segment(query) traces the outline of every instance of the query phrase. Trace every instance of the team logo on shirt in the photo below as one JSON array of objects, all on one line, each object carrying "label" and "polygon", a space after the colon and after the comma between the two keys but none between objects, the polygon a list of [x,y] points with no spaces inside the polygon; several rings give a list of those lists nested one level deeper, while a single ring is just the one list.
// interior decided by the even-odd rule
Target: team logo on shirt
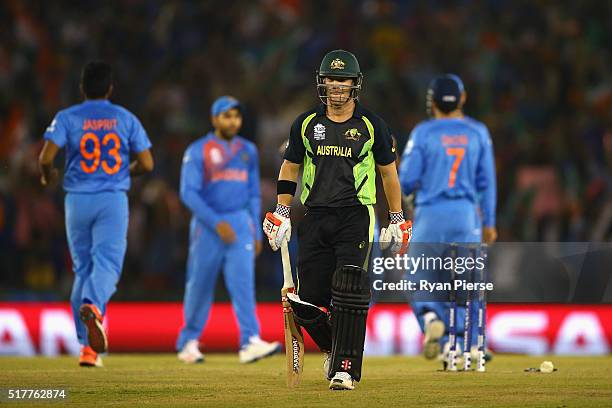
[{"label": "team logo on shirt", "polygon": [[326,137],[326,129],[324,125],[319,123],[320,124],[315,125],[314,128],[314,139],[318,141],[324,140]]},{"label": "team logo on shirt", "polygon": [[330,64],[330,68],[333,70],[338,69],[343,70],[345,67],[345,62],[338,58],[335,58]]},{"label": "team logo on shirt", "polygon": [[241,155],[241,160],[246,163],[250,162],[249,161],[249,156],[247,152],[243,152]]},{"label": "team logo on shirt", "polygon": [[346,140],[359,141],[361,134],[357,129],[353,128],[351,129],[350,129],[345,132],[345,136]]},{"label": "team logo on shirt", "polygon": [[210,156],[212,163],[216,165],[220,164],[223,160],[223,156],[220,150],[216,148],[212,148],[210,152]]}]

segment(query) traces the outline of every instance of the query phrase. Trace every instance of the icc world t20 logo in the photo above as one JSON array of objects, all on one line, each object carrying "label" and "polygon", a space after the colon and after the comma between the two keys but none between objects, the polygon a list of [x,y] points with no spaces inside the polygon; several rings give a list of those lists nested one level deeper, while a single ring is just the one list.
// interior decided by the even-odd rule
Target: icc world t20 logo
[{"label": "icc world t20 logo", "polygon": [[314,126],[314,139],[318,141],[325,140],[326,136],[325,132],[326,130],[325,126],[319,123]]}]

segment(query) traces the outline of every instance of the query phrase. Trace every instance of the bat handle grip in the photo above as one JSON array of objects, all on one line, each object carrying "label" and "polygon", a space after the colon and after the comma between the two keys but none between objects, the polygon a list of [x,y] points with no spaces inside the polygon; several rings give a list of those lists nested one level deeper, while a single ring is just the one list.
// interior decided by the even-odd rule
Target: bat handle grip
[{"label": "bat handle grip", "polygon": [[294,288],[294,284],[290,259],[287,241],[284,241],[281,245],[281,250],[283,270],[283,275],[284,281],[283,288]]}]

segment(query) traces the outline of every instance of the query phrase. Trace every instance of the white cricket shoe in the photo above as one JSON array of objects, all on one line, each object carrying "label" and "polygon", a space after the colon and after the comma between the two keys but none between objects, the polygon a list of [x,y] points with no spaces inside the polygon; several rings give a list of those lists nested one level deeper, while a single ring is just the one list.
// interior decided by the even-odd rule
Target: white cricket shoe
[{"label": "white cricket shoe", "polygon": [[279,342],[267,342],[256,336],[254,336],[249,339],[249,343],[241,348],[239,352],[239,359],[240,363],[251,363],[274,354],[281,350],[281,346]]},{"label": "white cricket shoe", "polygon": [[354,384],[354,380],[350,374],[346,372],[336,372],[333,378],[331,379],[329,387],[332,390],[352,390],[355,388]]},{"label": "white cricket shoe", "polygon": [[200,352],[199,347],[199,343],[197,339],[195,339],[187,342],[183,348],[178,354],[178,359],[188,364],[201,363],[204,361],[204,355]]},{"label": "white cricket shoe", "polygon": [[331,362],[331,353],[327,352],[325,354],[324,352],[323,370],[325,378],[328,380],[330,380],[329,374],[329,370]]},{"label": "white cricket shoe", "polygon": [[423,354],[426,359],[430,360],[436,358],[440,354],[441,350],[439,339],[444,335],[445,327],[444,323],[440,319],[436,319],[430,321],[425,327],[425,333],[423,341]]}]

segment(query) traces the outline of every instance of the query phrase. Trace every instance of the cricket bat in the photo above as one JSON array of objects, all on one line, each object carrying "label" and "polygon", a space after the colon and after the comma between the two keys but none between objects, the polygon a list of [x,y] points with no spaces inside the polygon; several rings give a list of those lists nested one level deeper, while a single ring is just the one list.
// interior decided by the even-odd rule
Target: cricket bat
[{"label": "cricket bat", "polygon": [[287,386],[291,388],[297,386],[300,382],[303,370],[304,356],[304,339],[300,327],[295,323],[291,306],[287,299],[287,293],[295,293],[295,288],[292,275],[292,271],[287,243],[285,241],[281,246],[281,251],[283,268],[284,282],[281,292],[281,299],[283,308],[284,322],[284,330],[287,372]]}]

